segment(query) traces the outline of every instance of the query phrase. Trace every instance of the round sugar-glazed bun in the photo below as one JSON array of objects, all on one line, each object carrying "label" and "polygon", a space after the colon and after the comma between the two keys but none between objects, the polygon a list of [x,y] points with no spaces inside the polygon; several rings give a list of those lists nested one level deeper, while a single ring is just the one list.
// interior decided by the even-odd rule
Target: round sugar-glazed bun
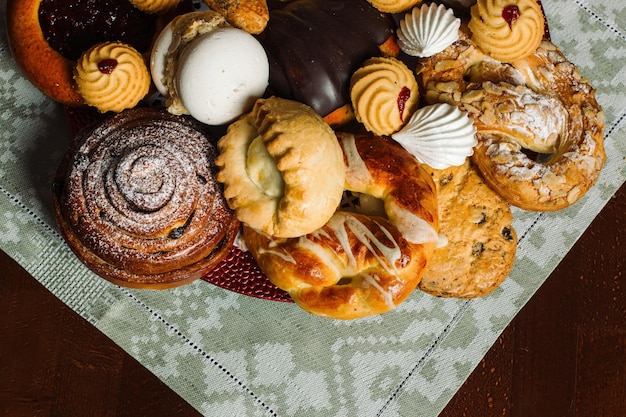
[{"label": "round sugar-glazed bun", "polygon": [[119,285],[140,288],[166,288],[180,285],[202,277],[227,255],[239,229],[239,223],[225,201],[219,184],[216,180],[213,162],[217,152],[215,144],[201,124],[185,117],[171,115],[165,111],[143,108],[124,111],[102,122],[92,130],[80,135],[61,166],[54,184],[54,211],[63,236],[78,258],[99,275]]}]

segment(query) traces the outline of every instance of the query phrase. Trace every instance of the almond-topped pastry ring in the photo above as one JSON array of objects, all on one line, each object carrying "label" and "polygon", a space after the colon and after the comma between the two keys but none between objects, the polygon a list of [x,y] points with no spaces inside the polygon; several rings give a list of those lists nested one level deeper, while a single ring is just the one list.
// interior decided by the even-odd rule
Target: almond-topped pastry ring
[{"label": "almond-topped pastry ring", "polygon": [[471,157],[487,183],[510,204],[527,210],[540,211],[552,211],[566,208],[581,198],[597,179],[605,160],[603,132],[604,126],[603,112],[595,97],[595,90],[581,74],[575,65],[568,61],[556,46],[544,40],[530,56],[505,64],[484,54],[464,32],[459,40],[440,53],[422,60],[417,71],[426,102],[431,103],[443,102],[459,106],[474,119],[478,142]]},{"label": "almond-topped pastry ring", "polygon": [[390,311],[406,299],[418,284],[438,241],[438,221],[436,196],[433,181],[410,153],[390,139],[367,134],[361,135],[338,133],[347,170],[345,186],[347,190],[367,196],[375,203],[361,213],[338,210],[325,225],[309,234],[291,239],[280,239],[243,225],[246,244],[260,267],[274,284],[286,291],[299,306],[311,314],[338,319],[354,319]]}]

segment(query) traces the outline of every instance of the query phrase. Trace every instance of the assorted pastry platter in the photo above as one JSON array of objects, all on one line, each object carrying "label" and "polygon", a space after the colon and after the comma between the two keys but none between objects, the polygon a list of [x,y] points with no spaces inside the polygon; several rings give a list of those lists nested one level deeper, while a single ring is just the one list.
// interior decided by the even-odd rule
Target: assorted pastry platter
[{"label": "assorted pastry platter", "polygon": [[[419,1],[408,2],[321,0],[210,2],[129,0],[145,12],[155,34],[151,49],[140,54],[125,41],[103,41],[77,57],[67,58],[55,49],[68,31],[51,37],[42,33],[53,15],[70,14],[52,0],[8,1],[8,26],[12,52],[33,84],[65,106],[68,123],[76,139],[54,182],[55,211],[65,237],[73,251],[94,271],[115,283],[136,287],[167,288],[198,278],[222,288],[256,298],[296,303],[311,313],[345,320],[383,312],[395,308],[415,287],[435,296],[468,298],[486,295],[499,285],[513,265],[517,241],[508,205],[539,211],[557,210],[574,203],[592,186],[604,162],[602,110],[595,101],[595,91],[553,44],[539,0]],[[191,191],[173,188],[174,204],[159,202],[170,179],[159,171],[170,157],[157,150],[107,150],[99,143],[117,135],[117,122],[126,125],[152,149],[163,135],[169,153],[180,130],[207,145],[190,144],[192,149],[207,149],[208,167],[189,174],[204,186],[217,180],[224,189],[217,202],[204,202],[163,235],[153,223],[148,247],[160,240],[176,239],[203,222],[200,215],[210,205],[230,206],[214,210],[224,231],[203,232],[214,246],[197,249],[188,242],[178,251],[193,261],[180,269],[192,271],[175,278],[154,252],[132,259],[138,233],[131,224],[114,255],[105,254],[103,233],[113,228],[111,218],[126,224],[160,211],[171,217]],[[333,151],[342,155],[346,166],[329,163],[323,170],[334,173],[319,183],[328,188],[331,177],[340,182],[339,193],[329,187],[324,196],[309,197],[309,171],[300,172],[295,180],[281,166],[294,163],[283,156],[300,148],[298,137],[303,129],[316,140],[328,134],[339,141],[322,159],[314,160],[315,146],[302,146],[310,161],[295,164],[326,164]],[[95,172],[104,172],[103,182],[116,186],[95,192],[113,200],[105,205],[76,197],[67,190],[80,183],[93,186]],[[351,213],[366,204],[368,194],[381,204],[376,213]],[[278,199],[259,205],[248,196],[257,186],[261,188],[260,200],[276,192]],[[234,183],[240,159],[249,188]],[[97,152],[115,160],[110,169],[92,159]],[[308,203],[285,201],[288,194],[315,199]],[[167,167],[182,183],[186,167]],[[320,218],[316,225],[296,225],[298,218]],[[279,225],[276,215],[263,218],[269,204],[284,222]],[[320,285],[335,269],[342,271],[337,278]],[[216,105],[211,102],[214,95],[229,95]],[[390,161],[381,165],[369,151]],[[342,209],[334,212],[343,189]],[[154,113],[135,111],[131,108],[156,109]],[[207,263],[207,252],[220,258]],[[406,266],[410,278],[399,278]],[[231,150],[244,141],[244,151]],[[180,159],[195,165],[193,156]],[[97,7],[85,0],[81,7]],[[140,213],[123,214],[130,207]],[[146,197],[154,188],[159,196]]]}]

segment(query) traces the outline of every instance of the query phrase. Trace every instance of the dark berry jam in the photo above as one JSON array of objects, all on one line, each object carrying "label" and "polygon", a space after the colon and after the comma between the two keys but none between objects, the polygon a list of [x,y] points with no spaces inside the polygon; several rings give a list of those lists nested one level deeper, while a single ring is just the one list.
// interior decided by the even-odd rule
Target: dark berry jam
[{"label": "dark berry jam", "polygon": [[42,0],[39,9],[39,19],[43,34],[50,46],[66,58],[74,60],[78,59],[82,53],[97,43],[108,41],[120,41],[131,45],[138,50],[143,52],[149,49],[156,25],[156,17],[144,13],[135,8],[128,0]]},{"label": "dark berry jam", "polygon": [[519,7],[516,5],[508,5],[503,8],[502,15],[503,19],[506,21],[510,28],[513,24],[520,16],[520,12],[521,14]]},{"label": "dark berry jam", "polygon": [[397,101],[398,108],[400,115],[400,120],[403,121],[403,115],[406,105],[406,104],[410,98],[411,94],[411,92],[409,88],[405,86],[401,89],[401,90],[398,96]]},{"label": "dark berry jam", "polygon": [[111,74],[114,70],[118,64],[117,60],[113,59],[105,59],[99,62],[98,63],[98,68],[101,73],[106,74]]}]

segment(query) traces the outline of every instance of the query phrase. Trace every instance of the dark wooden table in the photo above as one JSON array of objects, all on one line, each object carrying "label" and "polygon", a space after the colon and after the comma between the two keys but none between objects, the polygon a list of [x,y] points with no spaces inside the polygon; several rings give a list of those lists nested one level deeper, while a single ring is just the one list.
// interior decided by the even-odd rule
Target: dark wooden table
[{"label": "dark wooden table", "polygon": [[[623,186],[545,283],[511,323],[442,413],[441,417],[481,417],[502,416],[525,417],[622,417],[626,415],[626,285],[623,274],[626,255],[626,186]],[[5,254],[0,252],[0,416],[108,416],[199,416],[198,412],[105,336],[63,304]]]}]

